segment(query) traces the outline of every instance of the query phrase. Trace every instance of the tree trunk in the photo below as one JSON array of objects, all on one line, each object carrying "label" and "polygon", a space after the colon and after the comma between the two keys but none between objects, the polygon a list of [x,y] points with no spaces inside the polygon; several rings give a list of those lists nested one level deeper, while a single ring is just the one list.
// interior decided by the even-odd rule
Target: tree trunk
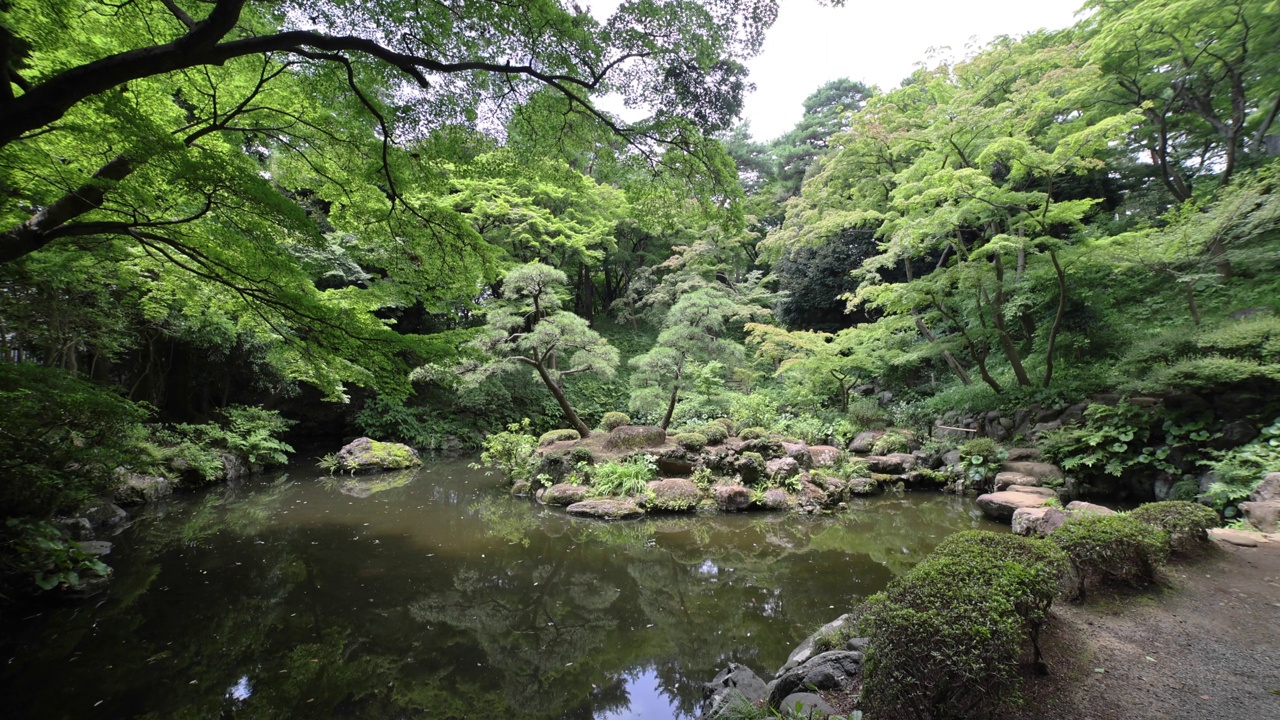
[{"label": "tree trunk", "polygon": [[1198,327],[1200,324],[1200,317],[1195,297],[1195,285],[1194,281],[1188,281],[1183,283],[1189,312],[1193,321],[1193,324]]},{"label": "tree trunk", "polygon": [[[1017,349],[1007,329],[1003,315],[1004,295],[1004,275],[1003,264],[1000,254],[995,254],[994,261],[997,287],[992,309],[993,320],[997,331],[1000,345],[1011,365],[1020,386],[1030,386],[1031,383],[1024,367]],[[987,294],[984,288],[983,295]]]},{"label": "tree trunk", "polygon": [[673,416],[674,410],[678,401],[678,397],[680,389],[680,385],[678,381],[673,387],[666,411],[660,425],[663,430],[667,429]]},{"label": "tree trunk", "polygon": [[1054,356],[1056,345],[1056,340],[1060,330],[1065,311],[1066,286],[1065,279],[1065,274],[1058,259],[1055,251],[1050,251],[1049,254],[1055,270],[1059,294],[1058,303],[1054,319],[1049,335],[1046,358],[1046,368],[1042,387],[1049,388],[1054,370]]},{"label": "tree trunk", "polygon": [[552,378],[545,367],[540,363],[534,363],[533,365],[542,380],[557,401],[570,425],[579,432],[581,438],[588,438],[592,432],[581,419],[569,402],[562,387]]},{"label": "tree trunk", "polygon": [[[948,349],[942,352],[944,359],[961,380],[963,384],[967,386],[972,385],[972,379],[954,356]],[[915,318],[915,323],[920,333],[930,342],[937,342],[937,337],[928,327],[920,316],[918,311],[912,311]]]}]

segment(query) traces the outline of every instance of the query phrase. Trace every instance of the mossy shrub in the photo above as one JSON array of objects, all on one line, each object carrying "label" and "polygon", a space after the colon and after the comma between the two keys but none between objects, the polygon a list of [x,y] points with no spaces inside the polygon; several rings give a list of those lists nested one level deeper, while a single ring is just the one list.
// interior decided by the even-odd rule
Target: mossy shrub
[{"label": "mossy shrub", "polygon": [[1041,540],[975,531],[953,535],[930,557],[867,601],[858,629],[870,640],[865,661],[862,708],[879,720],[934,720],[985,717],[1019,698],[1022,673],[1019,662],[1028,639],[1035,645],[1040,626],[1057,591],[1060,573],[1065,564],[1063,552]]},{"label": "mossy shrub", "polygon": [[729,431],[721,424],[713,422],[708,424],[696,431],[706,437],[707,444],[716,445],[723,443],[729,436]]},{"label": "mossy shrub", "polygon": [[539,438],[538,443],[539,447],[544,447],[552,444],[556,442],[567,441],[575,441],[580,439],[580,435],[578,431],[573,429],[556,429],[543,434]]},{"label": "mossy shrub", "polygon": [[1169,535],[1164,531],[1140,521],[1129,515],[1101,515],[1078,513],[1073,515],[1048,537],[1066,552],[1074,580],[1074,597],[1082,600],[1090,587],[1119,584],[1138,585],[1154,581],[1159,568],[1163,565],[1169,554]]},{"label": "mossy shrub", "polygon": [[625,413],[614,411],[604,413],[601,419],[600,426],[607,431],[611,431],[618,427],[631,424],[631,418]]},{"label": "mossy shrub", "polygon": [[1141,522],[1164,531],[1169,537],[1170,549],[1175,552],[1189,552],[1208,543],[1208,530],[1218,526],[1219,520],[1217,513],[1210,508],[1198,503],[1183,501],[1166,501],[1145,504],[1129,513],[1130,517]]},{"label": "mossy shrub", "polygon": [[999,449],[995,440],[988,437],[978,437],[966,441],[960,445],[958,449],[961,455],[966,459],[974,456],[978,456],[988,460],[996,458]]},{"label": "mossy shrub", "polygon": [[740,440],[747,441],[760,439],[768,437],[769,433],[767,429],[760,427],[749,427],[742,430],[738,433],[738,437]]},{"label": "mossy shrub", "polygon": [[729,436],[733,436],[736,430],[736,426],[732,419],[721,417],[723,418],[717,418],[711,421],[712,424],[717,424],[724,427]]},{"label": "mossy shrub", "polygon": [[589,448],[582,446],[575,446],[569,450],[568,456],[571,461],[575,463],[584,463],[589,465],[595,463],[595,457],[593,453]]},{"label": "mossy shrub", "polygon": [[689,452],[697,452],[703,449],[707,445],[708,439],[704,434],[694,432],[678,433],[674,439],[676,443]]}]

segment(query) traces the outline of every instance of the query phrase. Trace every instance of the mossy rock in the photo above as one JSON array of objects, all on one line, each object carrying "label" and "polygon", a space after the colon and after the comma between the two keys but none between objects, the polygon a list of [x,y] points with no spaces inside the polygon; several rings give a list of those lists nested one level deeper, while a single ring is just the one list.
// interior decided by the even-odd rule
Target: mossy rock
[{"label": "mossy rock", "polygon": [[751,452],[746,452],[741,454],[735,464],[734,469],[741,478],[744,485],[754,485],[759,483],[766,473],[766,463],[763,457],[759,453]]},{"label": "mossy rock", "polygon": [[702,491],[690,480],[679,478],[666,479],[651,481],[648,485],[650,491],[649,498],[646,502],[646,507],[649,511],[670,512],[691,512],[696,510],[703,499]]},{"label": "mossy rock", "polygon": [[627,414],[620,412],[615,411],[606,413],[601,417],[600,425],[607,433],[619,427],[632,424],[631,418]]},{"label": "mossy rock", "polygon": [[538,441],[539,447],[544,447],[557,442],[568,441],[575,441],[581,438],[580,434],[577,430],[571,429],[558,429],[547,432],[540,436]]},{"label": "mossy rock", "polygon": [[338,468],[343,472],[352,473],[397,470],[420,466],[422,462],[416,450],[409,446],[397,443],[380,442],[362,436],[342,448],[335,456]]},{"label": "mossy rock", "polygon": [[610,432],[603,445],[605,449],[616,450],[627,450],[662,446],[666,441],[666,431],[657,426],[625,425],[616,428]]},{"label": "mossy rock", "polygon": [[738,439],[745,441],[755,440],[769,437],[769,432],[765,428],[759,427],[750,427],[744,429],[738,433]]},{"label": "mossy rock", "polygon": [[676,435],[674,439],[677,444],[689,452],[697,452],[702,450],[708,443],[708,438],[704,435],[700,433],[689,432]]},{"label": "mossy rock", "polygon": [[696,431],[706,438],[706,443],[712,445],[719,445],[728,439],[729,435],[729,431],[722,425],[718,423],[711,423]]}]

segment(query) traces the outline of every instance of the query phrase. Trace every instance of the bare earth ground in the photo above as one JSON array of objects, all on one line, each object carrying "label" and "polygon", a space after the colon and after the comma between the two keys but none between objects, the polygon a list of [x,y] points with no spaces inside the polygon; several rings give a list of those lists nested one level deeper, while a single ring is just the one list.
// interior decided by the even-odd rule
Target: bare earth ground
[{"label": "bare earth ground", "polygon": [[1090,598],[1086,605],[1056,604],[1042,641],[1051,673],[1028,682],[1027,703],[1009,717],[1013,720],[1135,720],[1185,718],[1213,720],[1280,720],[1280,535],[1271,535],[1272,542],[1260,542],[1257,548],[1237,547],[1215,539],[1212,548],[1199,557],[1175,562],[1166,570],[1166,586],[1129,594]]}]

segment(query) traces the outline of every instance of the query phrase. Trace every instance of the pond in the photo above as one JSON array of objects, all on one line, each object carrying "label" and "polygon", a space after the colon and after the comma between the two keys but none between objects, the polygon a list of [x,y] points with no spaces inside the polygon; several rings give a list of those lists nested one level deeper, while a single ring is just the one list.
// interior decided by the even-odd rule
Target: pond
[{"label": "pond", "polygon": [[6,718],[483,718],[560,719],[686,718],[697,715],[701,686],[729,661],[746,664],[767,678],[805,636],[916,563],[948,534],[969,528],[1001,529],[983,518],[971,500],[936,494],[891,495],[852,502],[848,511],[825,517],[773,514],[661,517],[613,523],[571,518],[562,511],[508,496],[497,480],[458,461],[445,461],[397,475],[333,479],[307,467],[174,499],[141,512],[107,559],[117,572],[109,591],[84,602],[4,621],[2,685]]}]

